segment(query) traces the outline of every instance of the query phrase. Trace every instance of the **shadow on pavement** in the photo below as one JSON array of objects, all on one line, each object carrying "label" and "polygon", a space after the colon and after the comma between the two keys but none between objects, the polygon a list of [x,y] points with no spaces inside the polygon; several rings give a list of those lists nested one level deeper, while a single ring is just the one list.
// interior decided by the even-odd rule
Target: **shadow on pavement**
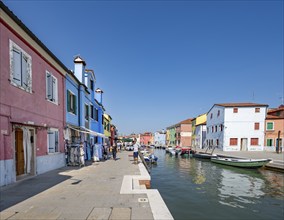
[{"label": "shadow on pavement", "polygon": [[32,176],[19,181],[13,184],[1,187],[0,194],[0,212],[6,209],[40,193],[62,182],[72,178],[72,176],[67,174],[69,170],[70,171],[77,170],[81,167],[65,167],[58,169],[44,173],[36,176]]}]

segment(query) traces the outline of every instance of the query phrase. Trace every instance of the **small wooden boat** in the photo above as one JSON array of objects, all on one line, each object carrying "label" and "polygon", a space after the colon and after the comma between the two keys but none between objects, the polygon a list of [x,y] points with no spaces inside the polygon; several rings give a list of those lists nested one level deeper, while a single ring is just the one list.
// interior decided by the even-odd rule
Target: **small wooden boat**
[{"label": "small wooden boat", "polygon": [[144,158],[145,162],[150,163],[157,163],[158,157],[153,154],[147,154],[149,155],[144,155]]},{"label": "small wooden boat", "polygon": [[212,162],[220,164],[232,166],[246,168],[259,168],[265,165],[271,161],[270,159],[245,159],[237,158],[219,157],[212,157],[211,160]]},{"label": "small wooden boat", "polygon": [[216,157],[217,155],[216,154],[212,154],[199,152],[194,152],[193,154],[192,152],[192,157],[196,158],[207,159],[211,159],[212,157]]}]

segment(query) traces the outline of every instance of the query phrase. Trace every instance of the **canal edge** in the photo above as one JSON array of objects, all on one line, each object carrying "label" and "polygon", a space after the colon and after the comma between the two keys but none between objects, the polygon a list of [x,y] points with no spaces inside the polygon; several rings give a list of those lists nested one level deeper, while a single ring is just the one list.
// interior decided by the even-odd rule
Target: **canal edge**
[{"label": "canal edge", "polygon": [[150,186],[151,178],[144,164],[139,162],[138,167],[139,167],[140,175],[124,175],[121,187],[120,194],[147,194],[147,195],[152,213],[155,220],[164,220],[162,219],[172,220],[174,219],[163,199],[158,190],[156,189],[147,189],[147,184],[149,184]]}]

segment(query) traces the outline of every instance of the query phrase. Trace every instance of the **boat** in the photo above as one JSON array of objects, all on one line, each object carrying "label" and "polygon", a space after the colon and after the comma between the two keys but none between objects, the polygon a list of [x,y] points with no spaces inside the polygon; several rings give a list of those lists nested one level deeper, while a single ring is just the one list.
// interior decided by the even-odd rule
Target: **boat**
[{"label": "boat", "polygon": [[192,155],[192,157],[196,158],[207,159],[212,159],[210,158],[215,157],[218,155],[214,154],[211,154],[203,152],[193,152]]},{"label": "boat", "polygon": [[175,156],[177,156],[181,154],[181,148],[177,147],[169,150],[170,155]]},{"label": "boat", "polygon": [[145,157],[144,158],[145,162],[150,163],[157,163],[158,157],[153,154],[148,154],[143,156]]},{"label": "boat", "polygon": [[258,168],[262,167],[271,161],[270,159],[255,159],[237,158],[219,157],[212,157],[211,160],[212,162],[220,164],[232,166],[246,168]]}]

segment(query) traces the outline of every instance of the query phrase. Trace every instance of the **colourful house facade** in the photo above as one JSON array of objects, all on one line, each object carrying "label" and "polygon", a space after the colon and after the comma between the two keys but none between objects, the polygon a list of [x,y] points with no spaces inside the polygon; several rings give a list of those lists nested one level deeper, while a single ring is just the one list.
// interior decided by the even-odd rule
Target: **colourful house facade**
[{"label": "colourful house facade", "polygon": [[25,25],[0,1],[0,40],[1,44],[0,57],[0,71],[1,75],[0,86],[1,90],[0,99],[0,121],[1,125],[0,144],[0,185],[2,186],[15,182],[19,179],[43,173],[64,166],[65,162],[63,131],[65,124],[65,76],[69,70],[62,64],[59,60]]},{"label": "colourful house facade", "polygon": [[[284,105],[281,105],[277,108],[268,110],[265,122],[265,140],[264,147],[265,145],[265,150],[270,151],[277,151],[279,152],[283,150],[284,145],[283,141],[284,135]],[[279,149],[276,148],[279,147]]]}]

